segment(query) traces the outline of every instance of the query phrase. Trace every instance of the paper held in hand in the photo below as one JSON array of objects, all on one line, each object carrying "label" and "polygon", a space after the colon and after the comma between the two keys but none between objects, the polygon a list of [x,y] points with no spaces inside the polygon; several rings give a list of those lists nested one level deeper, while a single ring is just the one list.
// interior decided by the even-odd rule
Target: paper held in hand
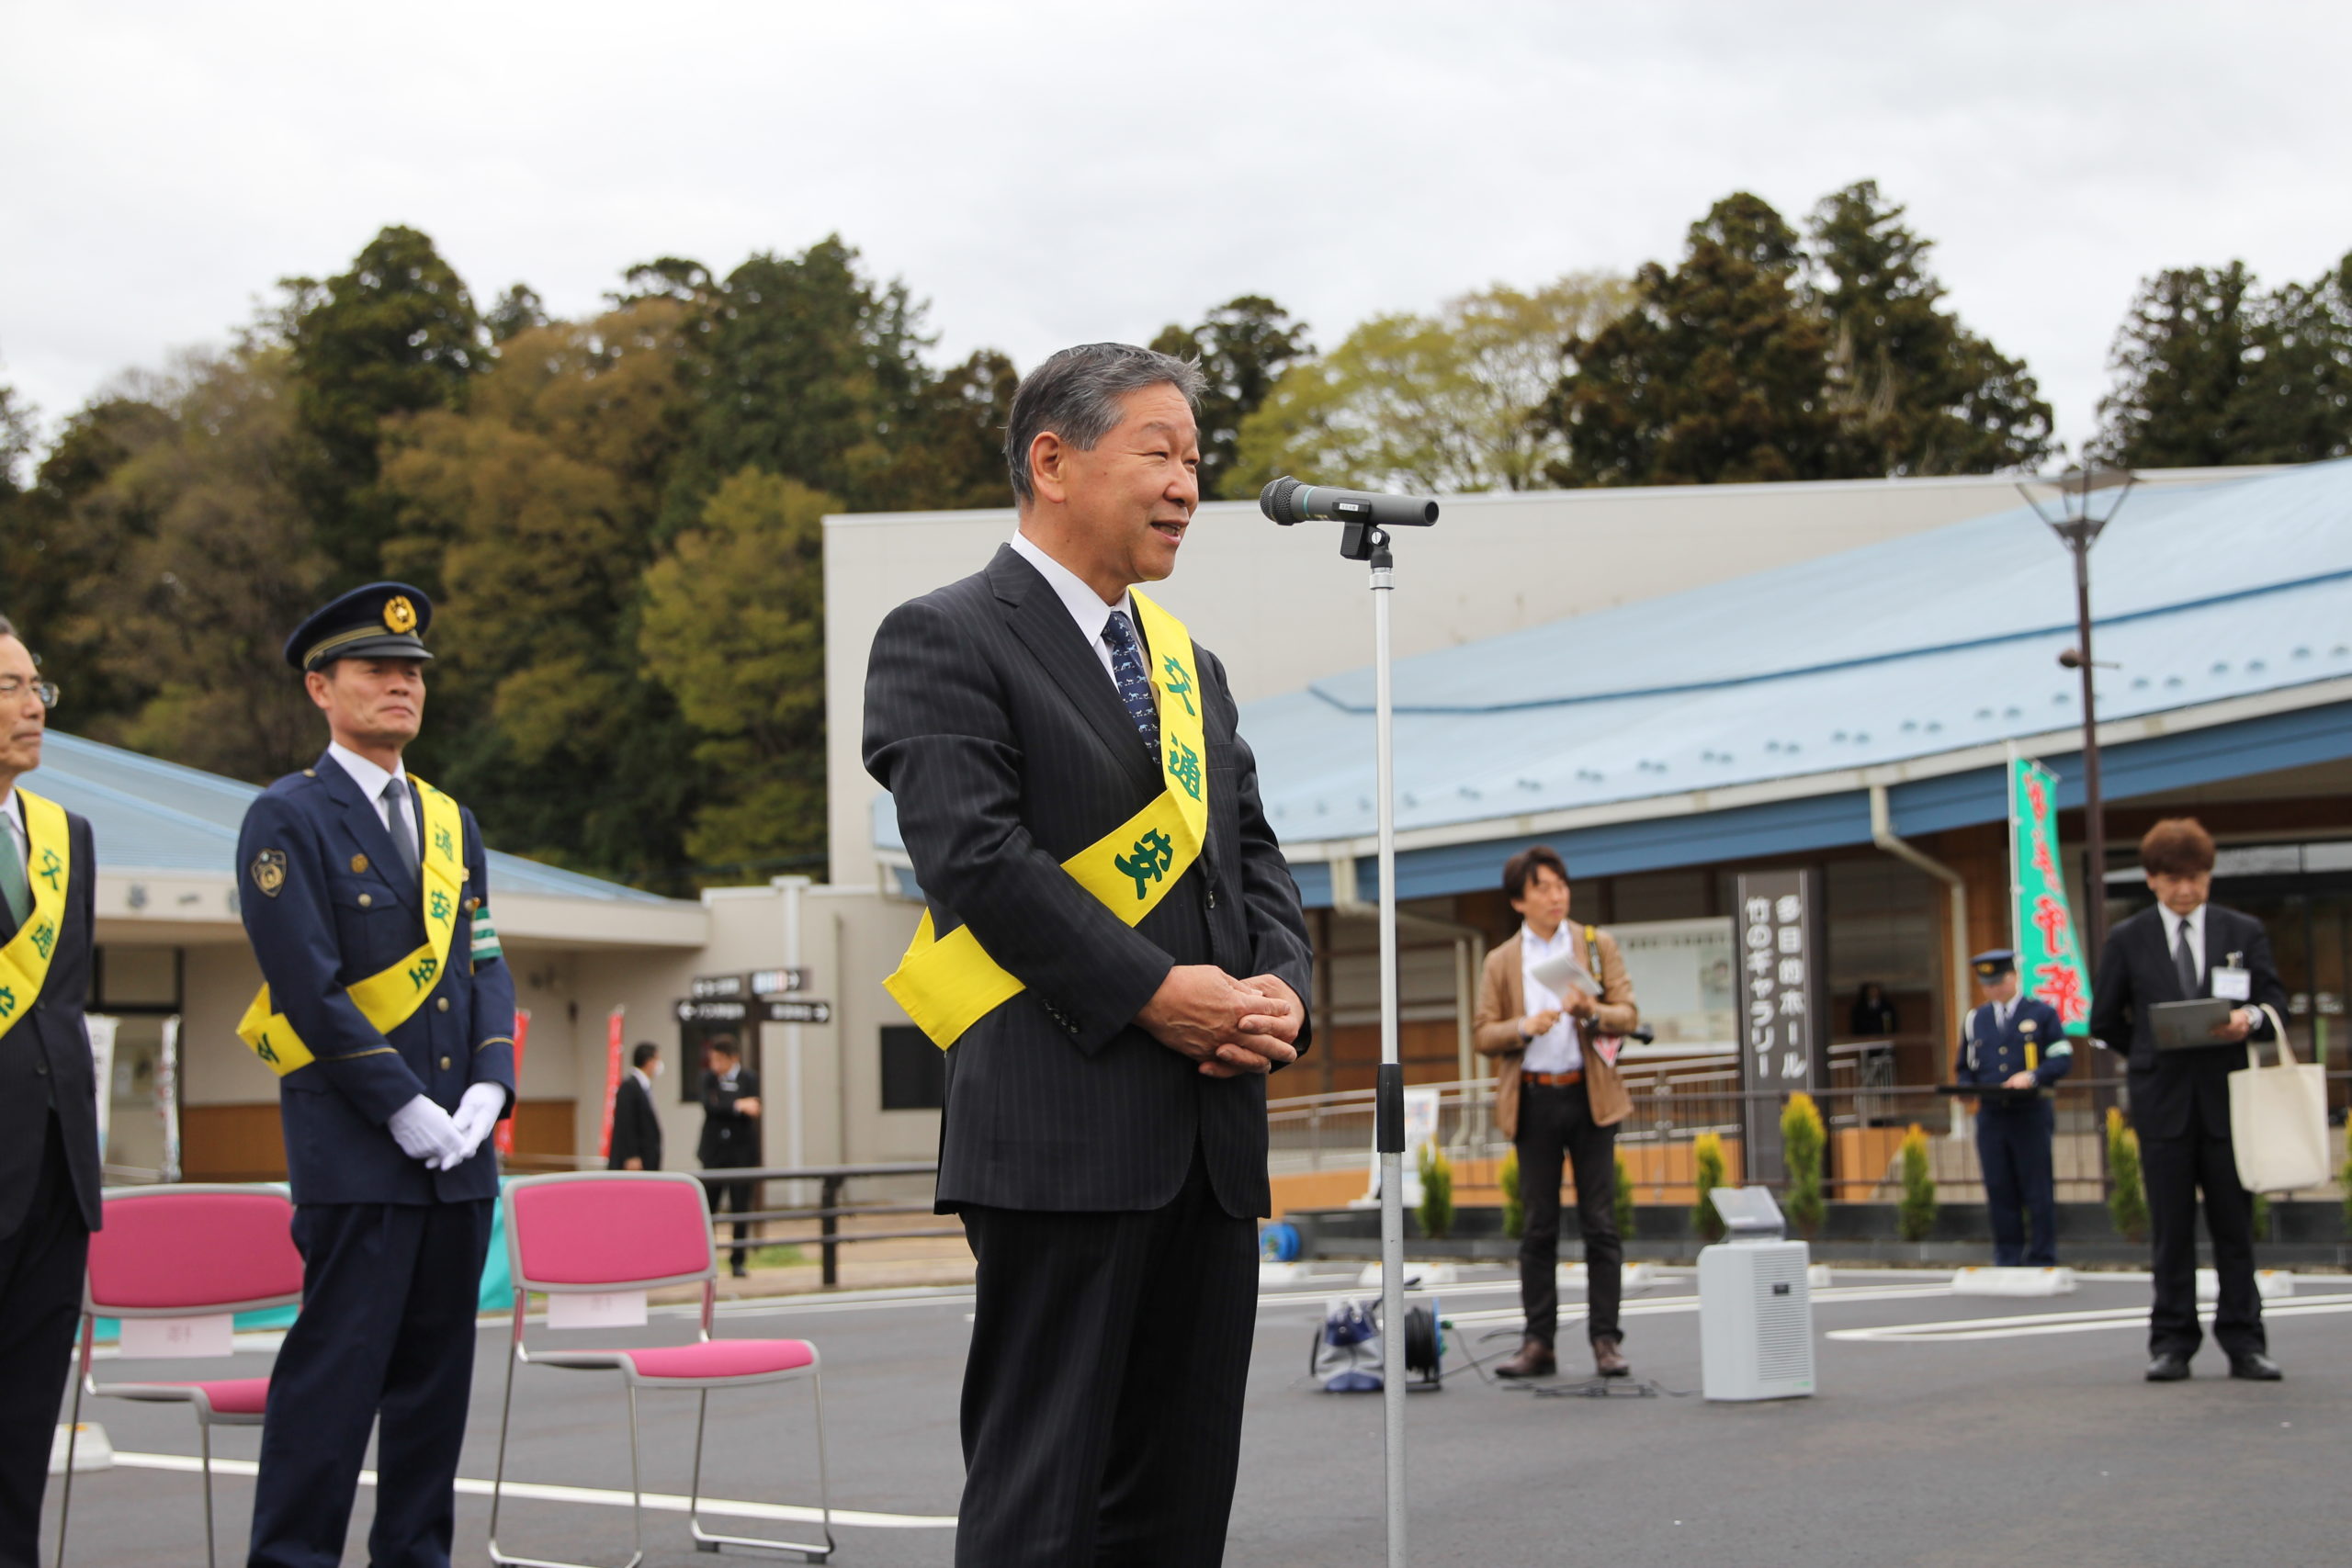
[{"label": "paper held in hand", "polygon": [[1565,996],[1571,987],[1595,998],[1601,996],[1602,988],[1573,953],[1558,954],[1540,962],[1530,972],[1531,976],[1557,996]]}]

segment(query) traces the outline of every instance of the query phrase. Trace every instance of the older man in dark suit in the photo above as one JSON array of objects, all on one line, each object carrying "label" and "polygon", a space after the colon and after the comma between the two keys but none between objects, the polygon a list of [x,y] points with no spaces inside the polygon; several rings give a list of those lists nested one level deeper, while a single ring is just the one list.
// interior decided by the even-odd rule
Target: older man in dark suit
[{"label": "older man in dark suit", "polygon": [[102,1220],[93,1061],[83,1012],[90,984],[94,928],[92,891],[97,873],[89,822],[17,785],[40,761],[48,714],[58,695],[7,619],[0,616],[0,1564],[36,1564],[42,1496],[77,1318],[90,1234]]},{"label": "older man in dark suit", "polygon": [[1264,1076],[1303,1049],[1310,955],[1297,894],[1265,817],[1222,666],[1132,585],[1170,576],[1198,500],[1197,367],[1127,344],[1094,344],[1053,355],[1019,388],[1006,436],[1021,531],[979,573],[896,609],[876,634],[866,688],[865,761],[893,800],[929,913],[890,989],[949,1058],[937,1203],[962,1215],[979,1269],[961,1419],[967,1467],[956,1561],[973,1565],[1213,1564],[1222,1561],[1254,1321],[1254,1219],[1269,1210]]},{"label": "older man in dark suit", "polygon": [[[2109,935],[2096,977],[2090,1033],[2111,1048],[2127,1049],[2132,1120],[2139,1137],[2151,1219],[2154,1285],[2148,1382],[2184,1381],[2201,1339],[2195,1292],[2195,1224],[2200,1189],[2221,1290],[2212,1330],[2235,1378],[2275,1382],[2281,1371],[2268,1356],[2255,1273],[2251,1197],[2238,1181],[2231,1127],[2228,1076],[2247,1065],[2246,1041],[2275,1037],[2265,1006],[2283,1012],[2288,998],[2259,919],[2208,902],[2216,851],[2211,838],[2193,818],[2159,821],[2141,841],[2143,869],[2158,903],[2118,924]],[[2211,996],[2237,1002],[2211,1045],[2158,1051],[2151,1010],[2154,1005]]]}]

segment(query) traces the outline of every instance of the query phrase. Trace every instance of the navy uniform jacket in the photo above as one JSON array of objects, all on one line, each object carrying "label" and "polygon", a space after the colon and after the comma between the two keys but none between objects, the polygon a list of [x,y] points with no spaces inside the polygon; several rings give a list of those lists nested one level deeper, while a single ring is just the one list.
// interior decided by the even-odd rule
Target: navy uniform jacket
[{"label": "navy uniform jacket", "polygon": [[[2046,1089],[2071,1071],[2074,1049],[2054,1007],[2034,997],[2022,996],[2015,1002],[2006,1025],[1996,1027],[1995,1003],[1984,1003],[1968,1015],[1955,1066],[1955,1083],[1994,1086],[2028,1068],[2028,1040],[2036,1046],[2032,1067],[2038,1086]],[[1988,1100],[1984,1102],[1987,1110],[2008,1110],[2006,1102]]]},{"label": "navy uniform jacket", "polygon": [[[41,990],[0,1041],[0,1239],[13,1235],[25,1222],[44,1148],[44,1121],[54,1106],[82,1215],[94,1231],[101,1223],[101,1189],[93,1060],[85,1021],[85,1003],[90,990],[94,930],[93,889],[97,873],[91,826],[84,818],[68,813],[71,874],[61,931]],[[5,902],[0,902],[0,944],[13,938],[17,928]]]},{"label": "navy uniform jacket", "polygon": [[[406,874],[376,807],[330,756],[311,769],[279,780],[254,802],[243,821],[237,854],[243,919],[275,1008],[290,1021],[316,1059],[278,1080],[291,1194],[297,1204],[367,1202],[416,1204],[494,1198],[498,1168],[491,1142],[454,1171],[435,1173],[401,1150],[386,1125],[393,1112],[422,1092],[453,1113],[470,1083],[492,1082],[506,1089],[510,1114],[514,1092],[513,979],[503,960],[472,961],[473,914],[489,900],[485,852],[471,813],[463,811],[466,882],[447,960],[431,995],[388,1039],[367,1022],[345,988],[404,958],[425,941],[419,878]],[[252,874],[258,856],[273,850],[284,857],[283,880],[275,895],[266,893]],[[421,829],[424,816],[412,790],[412,809]]]},{"label": "navy uniform jacket", "polygon": [[739,1066],[733,1087],[725,1086],[719,1075],[705,1071],[701,1090],[706,1117],[696,1153],[705,1168],[754,1168],[760,1165],[760,1121],[735,1109],[740,1100],[760,1098],[760,1076],[751,1068]]}]

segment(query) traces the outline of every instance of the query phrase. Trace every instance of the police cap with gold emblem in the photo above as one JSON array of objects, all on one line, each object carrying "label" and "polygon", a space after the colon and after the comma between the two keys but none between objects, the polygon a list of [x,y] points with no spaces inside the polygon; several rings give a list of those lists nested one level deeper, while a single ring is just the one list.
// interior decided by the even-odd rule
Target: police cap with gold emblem
[{"label": "police cap with gold emblem", "polygon": [[2013,950],[1991,950],[1975,955],[1971,961],[1973,970],[1980,980],[1989,983],[2016,969],[2016,955]]},{"label": "police cap with gold emblem", "polygon": [[342,658],[402,658],[430,660],[433,656],[421,640],[431,621],[434,608],[428,596],[413,585],[384,581],[350,591],[310,616],[289,636],[283,652],[288,664],[300,671],[317,671]]}]

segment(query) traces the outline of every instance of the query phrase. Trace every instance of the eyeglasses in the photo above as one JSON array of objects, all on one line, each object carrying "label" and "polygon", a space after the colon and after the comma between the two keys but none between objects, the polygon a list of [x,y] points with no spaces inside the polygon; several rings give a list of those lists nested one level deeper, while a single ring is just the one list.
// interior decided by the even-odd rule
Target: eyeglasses
[{"label": "eyeglasses", "polygon": [[62,690],[55,682],[28,682],[19,678],[0,678],[0,704],[12,704],[19,700],[28,690],[48,709],[54,709],[59,704]]}]

